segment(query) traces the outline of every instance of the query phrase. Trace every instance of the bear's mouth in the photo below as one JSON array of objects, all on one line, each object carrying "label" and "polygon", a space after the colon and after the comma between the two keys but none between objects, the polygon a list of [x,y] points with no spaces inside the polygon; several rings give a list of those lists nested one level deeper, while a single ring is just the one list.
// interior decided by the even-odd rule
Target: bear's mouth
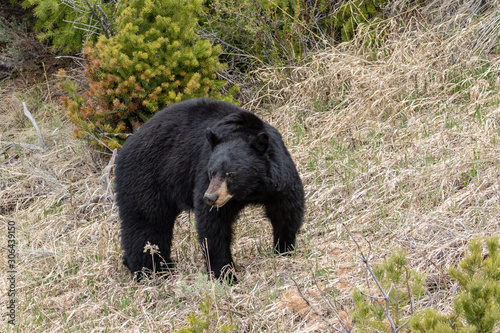
[{"label": "bear's mouth", "polygon": [[214,205],[211,206],[214,207],[218,209],[224,206],[232,197],[232,195],[228,194],[227,195],[222,202],[218,200],[217,200]]}]

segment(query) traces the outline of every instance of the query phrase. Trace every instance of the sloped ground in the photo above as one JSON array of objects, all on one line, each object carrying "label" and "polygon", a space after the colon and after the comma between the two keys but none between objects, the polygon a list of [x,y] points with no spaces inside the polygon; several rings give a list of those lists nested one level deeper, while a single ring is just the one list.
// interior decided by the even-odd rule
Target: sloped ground
[{"label": "sloped ground", "polygon": [[[498,32],[498,8],[481,15],[448,9],[453,18],[435,18],[435,22],[393,20],[379,25],[380,43],[376,48],[368,46],[369,36],[311,56],[307,66],[265,69],[252,74],[257,85],[264,87],[246,106],[280,130],[301,174],[307,195],[307,216],[298,240],[298,251],[291,259],[271,255],[271,230],[260,209],[246,209],[238,224],[233,251],[241,283],[231,287],[207,280],[191,214],[181,215],[176,226],[173,254],[179,265],[170,279],[133,282],[121,262],[118,215],[110,187],[114,174],[108,164],[111,156],[99,156],[71,137],[72,129],[59,106],[50,100],[56,86],[51,81],[32,86],[21,80],[0,82],[1,149],[10,141],[38,144],[35,130],[22,113],[21,101],[26,101],[37,120],[49,148],[43,151],[9,147],[0,158],[0,219],[5,228],[0,235],[2,250],[7,242],[7,221],[16,221],[16,286],[17,324],[20,332],[98,331],[119,332],[171,332],[188,325],[186,319],[191,312],[203,320],[200,302],[210,300],[209,332],[218,331],[222,325],[235,325],[238,332],[315,332],[329,328],[299,295],[293,279],[317,311],[334,323],[334,317],[320,296],[324,290],[349,325],[348,310],[352,307],[351,294],[353,288],[367,288],[367,275],[354,245],[341,223],[349,228],[373,263],[380,262],[397,246],[407,250],[410,268],[428,272],[425,297],[417,301],[417,307],[436,306],[446,311],[457,291],[445,270],[460,260],[471,237],[500,234],[499,159],[500,94],[499,59],[492,46]],[[1,271],[7,271],[6,252],[2,251]],[[7,290],[7,275],[0,278],[1,290]],[[0,302],[5,305],[9,298],[2,291]]]}]

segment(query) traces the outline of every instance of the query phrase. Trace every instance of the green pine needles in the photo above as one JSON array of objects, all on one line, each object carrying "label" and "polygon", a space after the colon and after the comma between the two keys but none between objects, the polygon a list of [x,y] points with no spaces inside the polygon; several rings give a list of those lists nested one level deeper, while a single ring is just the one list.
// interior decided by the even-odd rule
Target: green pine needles
[{"label": "green pine needles", "polygon": [[333,15],[334,29],[336,36],[345,42],[350,40],[355,36],[358,26],[362,24],[369,24],[373,22],[377,15],[381,16],[382,8],[387,4],[388,0],[352,0],[343,2],[338,11]]},{"label": "green pine needles", "polygon": [[484,257],[482,251],[482,243],[480,239],[474,239],[469,242],[468,247],[469,251],[457,267],[449,269],[449,274],[459,285],[460,291],[453,303],[454,307],[448,315],[443,315],[433,308],[427,308],[417,313],[409,320],[413,313],[413,302],[411,298],[423,295],[425,275],[406,268],[406,254],[400,250],[395,250],[384,263],[373,268],[373,275],[378,286],[378,292],[371,295],[358,290],[353,293],[354,309],[352,313],[356,328],[356,332],[389,332],[398,331],[428,333],[490,333],[498,331],[500,320],[500,269],[499,236],[493,236],[485,239],[488,252]]},{"label": "green pine needles", "polygon": [[407,268],[407,262],[406,253],[400,249],[396,249],[385,262],[373,268],[373,273],[380,285],[378,292],[374,295],[369,295],[357,289],[353,294],[354,310],[352,314],[359,332],[390,331],[391,327],[402,329],[407,323],[413,312],[413,301],[414,295],[419,296],[423,295],[423,286],[425,279],[425,274]]},{"label": "green pine needles", "polygon": [[112,18],[120,5],[119,1],[111,0],[88,0],[84,1],[66,0],[23,0],[22,5],[26,8],[33,7],[33,13],[36,18],[35,30],[38,31],[37,37],[42,41],[50,41],[53,51],[65,53],[80,52],[85,41],[95,41],[98,35],[103,33],[101,24],[103,19]]},{"label": "green pine needles", "polygon": [[89,139],[93,145],[112,149],[120,147],[128,134],[165,106],[193,97],[209,97],[231,101],[237,86],[225,94],[220,93],[226,82],[217,79],[217,73],[225,67],[218,60],[221,49],[198,36],[195,29],[202,10],[202,0],[129,0],[123,3],[123,10],[116,20],[117,33],[110,38],[100,37],[96,43],[85,49],[84,55],[88,60],[84,74],[88,80],[90,86],[83,96],[77,95],[75,84],[69,81],[64,82],[64,88],[70,93],[70,97],[65,99],[69,117],[76,126],[74,136]]},{"label": "green pine needles", "polygon": [[412,318],[411,327],[414,332],[432,332],[489,333],[499,328],[500,316],[500,270],[499,239],[497,235],[485,239],[489,254],[483,257],[482,250],[482,242],[478,239],[474,239],[469,242],[468,246],[470,253],[466,254],[464,259],[459,263],[458,267],[449,269],[450,274],[454,280],[458,282],[462,290],[459,295],[454,301],[454,309],[449,316],[439,315],[435,309],[427,309],[421,314]]}]

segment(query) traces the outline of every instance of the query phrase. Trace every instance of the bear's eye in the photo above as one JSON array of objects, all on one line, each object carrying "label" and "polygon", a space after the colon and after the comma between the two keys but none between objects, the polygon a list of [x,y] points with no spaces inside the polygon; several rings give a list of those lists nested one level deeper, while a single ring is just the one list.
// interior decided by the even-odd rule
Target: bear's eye
[{"label": "bear's eye", "polygon": [[232,179],[234,177],[234,173],[230,172],[228,172],[227,174],[226,172],[226,177],[230,179]]},{"label": "bear's eye", "polygon": [[214,175],[216,174],[215,171],[211,170],[210,172],[209,170],[209,178],[211,179],[216,176]]}]

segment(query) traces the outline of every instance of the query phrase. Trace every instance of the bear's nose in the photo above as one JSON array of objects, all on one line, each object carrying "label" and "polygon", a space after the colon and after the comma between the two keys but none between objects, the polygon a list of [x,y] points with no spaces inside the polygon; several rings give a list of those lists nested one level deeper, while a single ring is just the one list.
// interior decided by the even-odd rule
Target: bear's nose
[{"label": "bear's nose", "polygon": [[217,201],[218,197],[214,194],[209,193],[205,193],[204,195],[204,199],[207,204],[211,206],[214,206],[216,201]]}]

